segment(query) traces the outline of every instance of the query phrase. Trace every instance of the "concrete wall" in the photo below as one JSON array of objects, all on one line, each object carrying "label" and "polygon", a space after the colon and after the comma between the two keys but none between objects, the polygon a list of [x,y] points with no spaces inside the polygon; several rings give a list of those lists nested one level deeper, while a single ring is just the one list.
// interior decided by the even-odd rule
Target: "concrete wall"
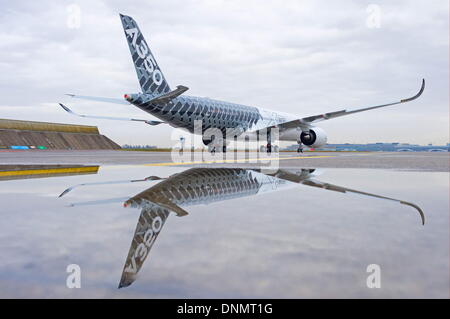
[{"label": "concrete wall", "polygon": [[38,122],[34,122],[11,120],[6,120],[0,119],[0,148],[11,148],[11,146],[32,146],[36,148],[40,146],[50,149],[74,149],[78,150],[95,149],[120,149],[120,146],[104,135],[99,134],[98,128],[94,126],[86,126],[54,123]]},{"label": "concrete wall", "polygon": [[46,131],[61,132],[78,133],[99,134],[98,128],[95,126],[78,125],[44,122],[27,121],[4,119],[0,119],[0,129],[26,130],[29,131]]}]

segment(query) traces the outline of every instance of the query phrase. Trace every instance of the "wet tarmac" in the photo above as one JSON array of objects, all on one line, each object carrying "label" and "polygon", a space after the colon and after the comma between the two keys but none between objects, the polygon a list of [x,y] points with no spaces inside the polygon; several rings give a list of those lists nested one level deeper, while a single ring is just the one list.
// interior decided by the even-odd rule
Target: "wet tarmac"
[{"label": "wet tarmac", "polygon": [[186,166],[199,165],[220,164],[230,166],[249,167],[275,165],[282,167],[360,168],[375,168],[408,170],[449,172],[449,156],[447,152],[308,152],[301,154],[293,152],[283,152],[269,156],[264,153],[251,152],[247,153],[243,152],[227,152],[224,159],[222,152],[212,156],[208,153],[195,152],[191,153],[186,152],[181,155],[177,152],[173,153],[167,152],[104,151],[4,151],[0,151],[0,164],[69,164],[102,165],[142,165],[165,166],[182,165]]},{"label": "wet tarmac", "polygon": [[[327,153],[330,157],[313,157],[317,153],[307,153],[305,158],[282,159],[278,167],[263,167],[248,163],[222,163],[166,165],[168,154],[123,152],[107,152],[100,156],[87,152],[55,152],[53,157],[24,153],[0,153],[0,194],[2,221],[0,228],[0,297],[117,298],[295,298],[327,297],[336,298],[416,298],[420,297],[449,298],[449,186],[447,154],[350,154]],[[68,266],[75,264],[81,268],[81,288],[67,288]],[[368,282],[370,264],[380,268],[380,288],[369,288]],[[341,168],[359,161],[375,162],[384,168]],[[312,163],[328,165],[333,161],[339,168],[314,167]],[[85,165],[112,160],[114,165]],[[65,165],[36,166],[43,161]],[[117,165],[131,163],[132,158],[141,165]],[[4,166],[15,159],[15,166]],[[279,155],[295,157],[299,154]],[[78,165],[66,165],[72,161]]]}]

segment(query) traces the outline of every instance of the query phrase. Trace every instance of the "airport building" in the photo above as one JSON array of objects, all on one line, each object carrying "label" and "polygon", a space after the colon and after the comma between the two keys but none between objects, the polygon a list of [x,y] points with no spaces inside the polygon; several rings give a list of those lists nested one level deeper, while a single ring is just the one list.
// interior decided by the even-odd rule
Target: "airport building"
[{"label": "airport building", "polygon": [[[382,152],[380,151],[387,152],[446,152],[450,150],[449,144],[436,146],[431,144],[427,145],[421,145],[405,143],[393,142],[395,143],[387,143],[377,142],[379,143],[357,144],[346,143],[342,144],[329,144],[317,150],[330,151],[357,151]],[[294,144],[284,149],[292,151],[298,148],[298,144]]]},{"label": "airport building", "polygon": [[70,150],[107,149],[120,149],[119,145],[107,137],[101,134],[96,126],[92,126],[65,124],[44,122],[27,121],[4,119],[0,119],[0,149],[47,149]]}]

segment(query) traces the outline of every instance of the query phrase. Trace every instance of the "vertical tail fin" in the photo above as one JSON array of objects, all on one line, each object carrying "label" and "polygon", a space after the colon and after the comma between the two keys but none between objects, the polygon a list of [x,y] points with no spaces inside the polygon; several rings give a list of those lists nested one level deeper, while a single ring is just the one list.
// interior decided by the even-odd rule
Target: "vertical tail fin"
[{"label": "vertical tail fin", "polygon": [[170,88],[152,54],[148,45],[133,18],[120,14],[121,19],[126,37],[135,67],[140,85],[143,93],[160,94],[166,93],[170,91]]},{"label": "vertical tail fin", "polygon": [[126,261],[123,270],[119,285],[119,288],[130,286],[136,279],[139,271],[143,265],[148,255],[162,228],[170,213],[168,210],[150,202],[141,202],[142,210],[136,228]]}]

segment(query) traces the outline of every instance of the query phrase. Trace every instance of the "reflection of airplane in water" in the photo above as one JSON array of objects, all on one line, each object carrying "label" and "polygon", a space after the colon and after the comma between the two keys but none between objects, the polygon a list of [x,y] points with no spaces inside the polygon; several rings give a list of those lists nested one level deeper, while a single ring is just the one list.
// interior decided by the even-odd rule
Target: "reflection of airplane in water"
[{"label": "reflection of airplane in water", "polygon": [[[170,213],[174,212],[178,216],[184,216],[188,214],[184,207],[192,205],[206,204],[278,190],[299,184],[345,193],[353,193],[398,202],[415,208],[419,213],[424,225],[424,215],[422,210],[413,203],[322,182],[316,179],[315,169],[281,169],[264,172],[259,169],[219,168],[191,168],[179,173],[175,174],[167,178],[159,178],[154,176],[141,180],[144,181],[162,179],[159,183],[128,199],[123,203],[124,207],[140,208],[141,212],[120,281],[119,288],[128,286],[133,283],[148,254]],[[115,199],[77,203],[71,205],[80,205],[104,203],[115,201]],[[63,192],[62,195],[66,194],[75,187],[71,187]]]}]

